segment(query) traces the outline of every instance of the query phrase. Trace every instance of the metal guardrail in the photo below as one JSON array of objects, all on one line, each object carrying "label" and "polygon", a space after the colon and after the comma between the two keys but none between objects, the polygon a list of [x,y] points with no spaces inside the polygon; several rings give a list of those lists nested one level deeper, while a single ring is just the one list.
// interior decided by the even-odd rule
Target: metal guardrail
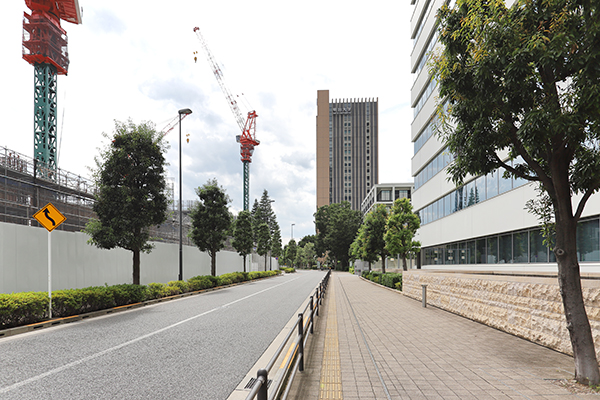
[{"label": "metal guardrail", "polygon": [[[314,333],[314,317],[319,315],[319,309],[325,295],[331,273],[331,270],[329,270],[316,289],[314,296],[310,296],[310,299],[303,312],[299,314],[296,322],[265,368],[258,370],[257,377],[252,386],[246,400],[272,400],[276,399],[283,400],[287,399],[294,378],[297,371],[303,372],[304,368],[304,348],[310,335]],[[286,356],[281,365],[286,365],[279,371],[282,371],[273,382],[269,383],[269,374],[284,349],[292,337],[294,337],[294,332],[298,332],[290,347]]]}]

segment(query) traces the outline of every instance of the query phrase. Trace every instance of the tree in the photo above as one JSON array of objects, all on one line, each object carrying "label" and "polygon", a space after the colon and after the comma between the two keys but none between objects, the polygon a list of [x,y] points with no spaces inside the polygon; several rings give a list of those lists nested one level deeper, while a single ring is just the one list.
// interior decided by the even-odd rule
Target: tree
[{"label": "tree", "polygon": [[272,256],[277,258],[281,257],[282,253],[283,253],[282,248],[281,233],[278,225],[277,223],[276,228],[276,229],[273,234],[272,239]]},{"label": "tree", "polygon": [[353,242],[351,245],[349,253],[351,260],[361,260],[367,262],[369,266],[369,271],[371,271],[371,267],[372,263],[377,261],[378,257],[376,253],[372,252],[367,252],[367,243],[368,239],[367,226],[362,223]]},{"label": "tree", "polygon": [[310,242],[308,242],[304,245],[303,249],[305,261],[307,265],[308,268],[311,268],[314,262],[316,257],[316,253],[314,249],[314,243]]},{"label": "tree", "polygon": [[270,237],[268,224],[265,222],[263,222],[258,225],[256,233],[257,247],[257,253],[261,256],[265,256],[265,272],[267,269],[267,256],[269,252],[270,248]]},{"label": "tree", "polygon": [[200,251],[207,252],[211,258],[211,275],[216,277],[216,255],[224,246],[231,223],[232,217],[228,209],[228,205],[231,201],[223,188],[219,186],[216,179],[206,181],[208,182],[195,190],[200,200],[190,209],[190,217],[192,224],[192,228],[188,235]]},{"label": "tree", "polygon": [[385,266],[386,258],[389,254],[386,248],[384,237],[388,215],[388,208],[383,204],[376,204],[373,210],[366,215],[362,225],[365,226],[365,232],[364,251],[369,259],[371,255],[381,259],[382,265],[382,273],[385,273]]},{"label": "tree", "polygon": [[397,199],[394,203],[386,225],[386,231],[384,237],[386,249],[392,255],[397,254],[403,259],[403,270],[407,271],[407,265],[406,258],[415,254],[420,250],[420,242],[413,240],[415,234],[420,225],[420,221],[418,217],[412,210],[412,205],[408,199],[404,198],[402,199]]},{"label": "tree", "polygon": [[339,261],[341,270],[347,270],[349,262],[349,250],[351,245],[362,222],[362,216],[360,211],[352,210],[349,202],[345,201],[343,202],[320,207],[314,215],[317,234],[317,248],[322,249],[329,253],[329,257],[333,259],[336,267]]},{"label": "tree", "polygon": [[304,247],[307,243],[311,243],[315,244],[317,240],[317,239],[316,235],[306,235],[308,236],[304,236],[298,243],[298,246]]},{"label": "tree", "polygon": [[304,250],[305,249],[299,246],[298,245],[296,252],[294,263],[298,268],[303,268],[306,264],[306,258]]},{"label": "tree", "polygon": [[243,210],[239,212],[238,216],[233,225],[234,226],[233,233],[233,238],[232,245],[243,258],[244,268],[244,272],[246,272],[246,256],[251,253],[253,249],[253,241],[251,217],[250,212]]},{"label": "tree", "polygon": [[590,196],[600,188],[600,68],[600,29],[599,2],[587,0],[518,0],[508,9],[503,1],[459,0],[454,8],[442,7],[438,15],[440,40],[444,46],[443,51],[434,60],[432,69],[438,80],[441,99],[447,99],[447,114],[443,114],[444,104],[439,104],[438,114],[457,124],[454,129],[444,129],[441,136],[455,157],[448,170],[455,183],[461,183],[467,174],[485,174],[496,169],[504,169],[506,176],[518,177],[538,183],[551,200],[554,216],[556,233],[553,251],[557,259],[559,285],[575,361],[575,376],[578,382],[600,384],[600,376],[589,321],[586,314],[582,295],[576,241],[577,223]]},{"label": "tree", "polygon": [[129,250],[133,253],[133,284],[140,284],[140,252],[150,253],[154,245],[150,244],[150,227],[159,225],[165,221],[168,204],[166,193],[164,146],[161,133],[157,133],[152,123],[143,122],[138,125],[129,120],[124,123],[115,120],[115,128],[111,143],[95,159],[97,168],[94,172],[94,177],[97,187],[96,202],[92,206],[97,218],[89,220],[84,231],[92,237],[87,242],[103,249],[110,249],[119,247]]},{"label": "tree", "polygon": [[286,251],[285,258],[286,256],[286,261],[288,261],[290,267],[294,267],[294,263],[296,258],[297,248],[297,247],[296,243],[294,239],[291,239],[286,246]]}]

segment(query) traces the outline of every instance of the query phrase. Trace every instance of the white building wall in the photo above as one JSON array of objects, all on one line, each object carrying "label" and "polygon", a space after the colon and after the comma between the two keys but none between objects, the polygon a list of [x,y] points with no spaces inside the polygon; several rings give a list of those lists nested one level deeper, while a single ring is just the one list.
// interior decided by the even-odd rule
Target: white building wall
[{"label": "white building wall", "polygon": [[[525,203],[536,196],[535,184],[527,184],[424,225],[418,230],[416,239],[420,241],[423,248],[436,245],[441,245],[481,237],[535,227],[539,225],[537,218],[525,209]],[[415,72],[419,58],[433,32],[437,9],[447,0],[432,0],[433,7],[430,11],[426,10],[429,0],[418,0],[414,7],[411,22],[411,38],[418,31],[419,19],[425,15],[424,27],[411,54],[411,71]],[[448,179],[447,173],[443,170],[413,191],[412,202],[415,212],[453,191],[455,187]],[[444,148],[444,144],[434,135],[413,155],[411,167],[414,177]],[[414,143],[421,131],[434,115],[438,98],[438,93],[436,88],[411,124],[411,139]],[[461,268],[491,269],[510,268],[516,269],[533,268],[545,268],[555,271],[556,263],[544,265],[536,264],[479,265],[474,266],[460,265],[436,265],[429,268]],[[429,72],[426,65],[415,78],[411,93],[411,103],[414,107],[429,80]],[[600,215],[600,197],[596,193],[588,202],[583,217]],[[582,270],[600,270],[600,263],[582,264]],[[574,198],[574,207],[576,207],[578,198]],[[510,5],[514,2],[510,0],[506,3]],[[468,176],[465,181],[471,180]]]}]

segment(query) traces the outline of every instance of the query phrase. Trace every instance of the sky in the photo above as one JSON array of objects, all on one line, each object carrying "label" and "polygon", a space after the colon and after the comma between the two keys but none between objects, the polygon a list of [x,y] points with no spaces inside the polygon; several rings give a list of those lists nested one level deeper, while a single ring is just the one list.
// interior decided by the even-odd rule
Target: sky
[{"label": "sky", "polygon": [[[153,122],[160,131],[178,115],[178,110],[189,107],[193,113],[182,121],[182,154],[183,200],[196,200],[195,189],[214,177],[232,199],[231,210],[236,215],[243,207],[243,169],[235,136],[241,132],[193,30],[199,27],[216,61],[221,67],[226,84],[238,100],[243,116],[253,109],[258,113],[256,135],[261,144],[255,149],[250,168],[250,206],[267,190],[280,227],[283,244],[287,243],[292,234],[295,240],[315,233],[313,214],[316,208],[316,108],[317,90],[329,90],[330,99],[356,99],[377,98],[379,102],[379,183],[411,182],[410,161],[412,157],[410,91],[411,86],[409,25],[412,8],[405,0],[375,0],[371,2],[327,0],[292,2],[269,0],[242,1],[172,0],[168,2],[151,0],[78,0],[83,12],[82,25],[61,22],[67,32],[70,63],[68,75],[58,77],[58,167],[88,178],[96,156],[107,143],[102,133],[113,134],[114,121]],[[34,69],[22,57],[22,14],[29,11],[24,1],[13,0],[5,3],[0,19],[0,119],[3,124],[0,146],[33,158],[33,95]],[[179,154],[178,126],[165,136],[171,145],[167,153],[168,177],[174,183],[176,202],[178,198]]]}]

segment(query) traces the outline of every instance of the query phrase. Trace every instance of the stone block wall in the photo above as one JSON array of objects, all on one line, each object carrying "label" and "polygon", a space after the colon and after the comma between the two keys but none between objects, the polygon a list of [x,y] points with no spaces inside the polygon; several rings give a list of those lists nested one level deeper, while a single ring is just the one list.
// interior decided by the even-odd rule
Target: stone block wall
[{"label": "stone block wall", "polygon": [[[572,355],[572,351],[556,275],[551,273],[530,275],[510,272],[494,273],[452,272],[427,270],[410,270],[403,273],[403,295],[422,301],[422,285],[427,284],[427,304],[432,305],[567,354]],[[582,276],[582,288],[587,313],[592,329],[598,360],[600,360],[600,276]]]}]

